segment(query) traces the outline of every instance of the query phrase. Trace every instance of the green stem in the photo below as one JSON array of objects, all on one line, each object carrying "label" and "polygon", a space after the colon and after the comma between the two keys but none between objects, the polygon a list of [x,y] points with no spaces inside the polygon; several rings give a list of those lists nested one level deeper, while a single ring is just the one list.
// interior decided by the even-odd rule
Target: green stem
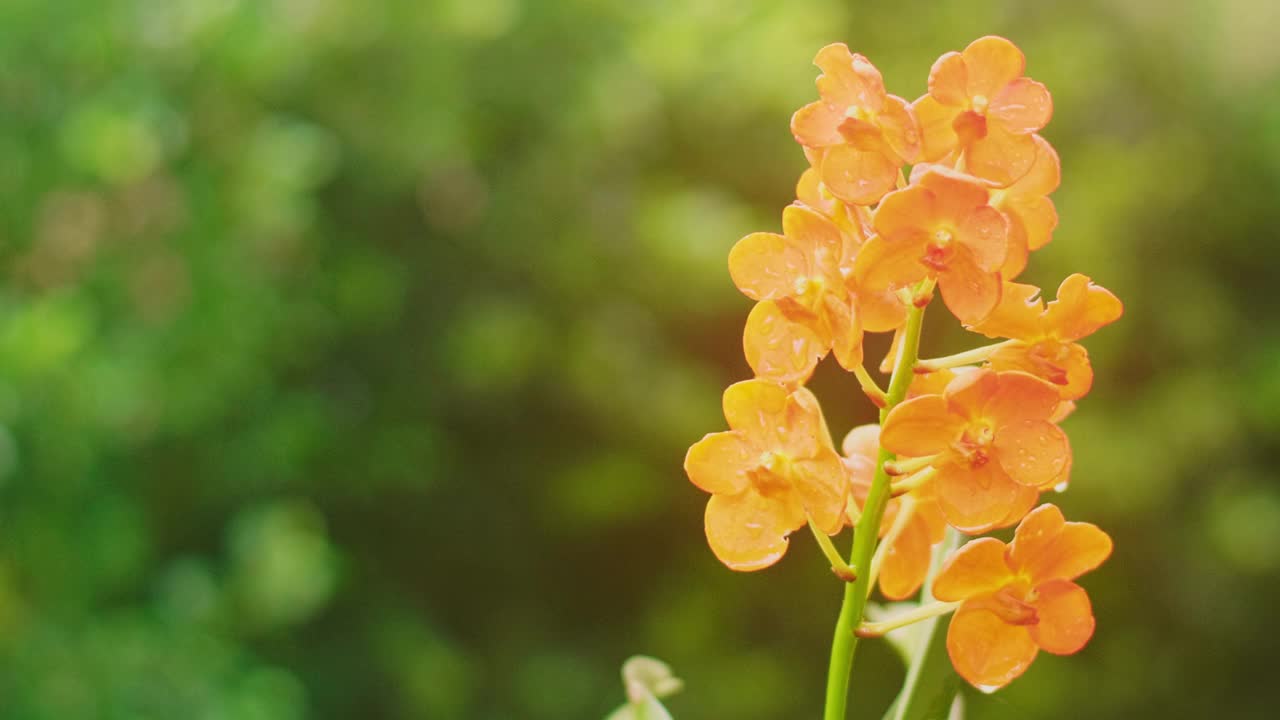
[{"label": "green stem", "polygon": [[[855,582],[846,584],[840,612],[835,627],[828,674],[824,720],[845,720],[849,680],[857,642],[854,631],[861,622],[870,588],[870,572],[860,572]],[[885,463],[895,459],[894,454],[880,448],[876,471],[855,534],[849,565],[859,570],[869,568],[875,550],[879,526],[889,498],[890,479],[884,468]],[[904,399],[912,379],[918,352],[924,308],[912,306],[908,314],[902,342],[880,417],[882,423],[890,410]]]}]

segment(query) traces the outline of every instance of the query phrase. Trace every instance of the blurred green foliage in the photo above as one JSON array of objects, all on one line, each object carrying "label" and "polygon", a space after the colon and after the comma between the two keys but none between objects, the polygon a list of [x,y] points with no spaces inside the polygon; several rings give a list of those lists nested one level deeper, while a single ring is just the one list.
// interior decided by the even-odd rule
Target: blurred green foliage
[{"label": "blurred green foliage", "polygon": [[[618,703],[617,665],[633,652],[655,653],[680,670],[688,689],[668,703],[678,719],[817,717],[839,590],[806,537],[770,572],[738,576],[718,566],[701,537],[702,496],[679,467],[689,443],[720,427],[719,389],[747,375],[738,335],[749,304],[729,283],[724,256],[741,234],[776,227],[804,161],[788,132],[789,113],[814,96],[813,52],[838,39],[873,58],[896,94],[918,97],[933,59],[988,32],[1013,37],[1058,108],[1046,134],[1063,156],[1062,227],[1025,277],[1052,287],[1070,271],[1086,272],[1127,301],[1126,319],[1089,341],[1099,380],[1067,427],[1077,451],[1073,489],[1057,501],[1114,533],[1118,552],[1088,583],[1100,623],[1094,643],[1072,660],[1047,657],[1001,695],[969,697],[970,718],[1273,718],[1280,693],[1269,674],[1280,647],[1280,491],[1271,462],[1280,456],[1280,245],[1279,6],[1269,0],[969,1],[510,0],[6,0],[0,3],[0,693],[0,718],[93,718],[600,718]],[[856,666],[854,717],[878,718],[901,682],[901,664],[883,644],[867,643]],[[850,378],[824,365],[814,383],[837,435],[872,415]],[[939,314],[926,324],[926,354],[962,349],[960,336]]]}]

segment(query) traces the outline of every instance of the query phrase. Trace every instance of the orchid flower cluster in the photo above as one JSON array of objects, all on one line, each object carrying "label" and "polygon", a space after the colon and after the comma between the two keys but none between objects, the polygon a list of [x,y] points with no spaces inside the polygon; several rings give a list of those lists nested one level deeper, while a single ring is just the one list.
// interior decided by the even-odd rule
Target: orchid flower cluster
[{"label": "orchid flower cluster", "polygon": [[[1058,219],[1051,195],[1060,182],[1059,157],[1039,132],[1050,119],[1053,103],[1046,87],[1024,75],[1023,52],[1003,37],[986,37],[936,60],[929,74],[927,93],[912,103],[886,92],[881,74],[867,58],[835,43],[816,55],[818,100],[796,111],[790,125],[810,164],[797,184],[797,200],[782,211],[782,234],[762,232],[743,237],[728,255],[735,286],[756,303],[746,320],[742,346],[755,378],[728,386],[722,400],[729,431],[710,433],[689,449],[684,465],[691,482],[710,494],[705,513],[706,538],[716,557],[734,571],[756,571],[776,563],[788,549],[788,535],[808,524],[837,576],[847,583],[833,646],[826,718],[842,717],[856,638],[882,635],[895,627],[952,613],[945,646],[957,673],[976,687],[1000,688],[1022,674],[1041,650],[1070,655],[1088,643],[1095,624],[1088,595],[1075,581],[1110,556],[1110,537],[1092,524],[1067,522],[1054,504],[1037,504],[1045,491],[1066,489],[1072,464],[1071,444],[1059,425],[1091,387],[1093,371],[1081,340],[1122,316],[1122,303],[1110,292],[1079,273],[1063,279],[1052,302],[1041,300],[1039,287],[1015,282],[1032,252],[1049,244]],[[853,428],[836,449],[815,395],[803,386],[827,354],[856,376],[865,394],[880,408],[880,424]],[[945,308],[965,329],[997,342],[946,357],[918,359],[923,314],[937,291]],[[891,601],[923,594],[919,607],[895,619],[872,623],[863,616],[874,585]],[[863,335],[894,332],[890,352],[877,369],[892,376],[883,390],[864,365]],[[957,546],[944,538],[980,535],[1016,525],[1011,544],[987,536]],[[848,561],[836,550],[831,537],[852,526],[854,539]]]}]

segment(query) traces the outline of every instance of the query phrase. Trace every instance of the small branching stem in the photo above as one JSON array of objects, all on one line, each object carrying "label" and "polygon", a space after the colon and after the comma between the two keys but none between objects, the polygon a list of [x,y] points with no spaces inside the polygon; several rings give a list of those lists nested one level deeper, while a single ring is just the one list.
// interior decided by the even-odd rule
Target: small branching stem
[{"label": "small branching stem", "polygon": [[977,364],[984,362],[993,354],[1002,348],[1009,347],[1019,341],[1013,340],[1007,340],[1002,342],[984,346],[948,356],[937,358],[921,360],[916,364],[914,371],[919,374],[929,373],[939,370]]},{"label": "small branching stem", "polygon": [[832,572],[838,577],[846,582],[855,582],[857,575],[856,569],[846,562],[835,547],[830,537],[816,526],[813,520],[809,517],[808,525],[825,557],[831,565]]},{"label": "small branching stem", "polygon": [[914,513],[916,504],[914,499],[910,497],[905,497],[900,500],[898,511],[890,528],[880,540],[870,565],[869,571],[870,575],[868,588],[869,592],[878,579],[879,573],[889,549],[894,545],[911,520]]},{"label": "small branching stem", "polygon": [[852,501],[848,503],[847,502],[846,511],[850,524],[855,527],[860,523],[862,514],[860,509],[855,502]]},{"label": "small branching stem", "polygon": [[859,364],[853,371],[864,393],[879,409],[885,407],[885,393],[870,375],[863,364]]},{"label": "small branching stem", "polygon": [[933,467],[926,467],[900,480],[894,481],[891,485],[891,497],[899,497],[921,487],[937,475],[937,470]]},{"label": "small branching stem", "polygon": [[930,466],[938,457],[938,455],[933,455],[911,458],[900,458],[886,464],[885,468],[887,473],[891,476],[898,477],[911,474]]},{"label": "small branching stem", "polygon": [[855,631],[856,636],[863,638],[879,637],[893,630],[952,612],[960,606],[960,602],[935,602],[921,606],[891,619],[880,622],[862,622]]}]

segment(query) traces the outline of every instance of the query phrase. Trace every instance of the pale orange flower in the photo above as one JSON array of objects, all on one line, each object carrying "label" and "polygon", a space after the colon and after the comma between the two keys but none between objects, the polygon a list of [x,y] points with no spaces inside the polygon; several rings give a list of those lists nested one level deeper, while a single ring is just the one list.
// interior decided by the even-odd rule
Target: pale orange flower
[{"label": "pale orange flower", "polygon": [[909,104],[902,98],[886,93],[881,73],[863,55],[851,53],[843,42],[822,47],[813,61],[823,71],[816,81],[822,100],[804,106],[793,115],[791,126],[796,140],[805,147],[823,182],[834,195],[847,202],[862,205],[874,204],[896,185],[903,164],[914,162],[919,150],[919,130]]},{"label": "pale orange flower", "polygon": [[875,289],[867,286],[859,286],[856,277],[850,279],[848,284],[855,296],[860,324],[865,332],[885,332],[896,331],[904,326],[908,314],[909,304],[903,301],[891,287]]},{"label": "pale orange flower", "polygon": [[[911,515],[894,542],[888,546],[879,574],[878,583],[883,596],[893,600],[902,600],[915,594],[921,587],[929,569],[933,546],[942,541],[945,535],[946,523],[934,495],[932,482],[910,491],[905,497],[911,497]],[[857,517],[869,493],[878,460],[880,426],[871,424],[856,427],[847,434],[842,444],[845,463],[848,469],[851,490],[848,516]],[[904,506],[901,498],[892,498],[887,504],[878,533],[882,539],[891,530]]]},{"label": "pale orange flower", "polygon": [[796,186],[796,197],[799,202],[821,213],[833,221],[845,234],[851,246],[849,256],[857,251],[873,231],[871,227],[871,213],[868,207],[849,204],[834,196],[821,180],[818,171],[811,166],[803,172]]},{"label": "pale orange flower", "polygon": [[1013,342],[996,350],[988,360],[990,367],[998,371],[1019,370],[1030,373],[1055,384],[1064,400],[1075,400],[1085,395],[1091,387],[1093,374],[1087,351],[1076,341],[1119,319],[1123,312],[1123,304],[1114,294],[1091,281],[1087,276],[1076,273],[1066,278],[1058,288],[1057,299],[1045,304],[1037,287],[1018,283],[1006,283],[1002,300],[993,313],[982,322],[970,327],[974,331],[992,337],[1010,338]]},{"label": "pale orange flower", "polygon": [[783,210],[783,234],[758,232],[742,238],[729,253],[729,271],[735,283],[745,295],[760,301],[749,315],[744,332],[744,349],[748,362],[758,376],[786,383],[804,383],[822,357],[832,350],[843,367],[852,368],[862,364],[862,332],[853,297],[846,286],[857,241],[841,231],[828,217],[802,204],[792,204]]},{"label": "pale orange flower", "polygon": [[856,257],[854,268],[857,286],[873,292],[912,286],[927,277],[936,279],[947,307],[963,322],[970,325],[986,317],[999,301],[1001,286],[999,271],[1008,256],[1008,223],[1003,215],[988,203],[988,189],[976,179],[935,166],[913,171],[912,184],[885,197],[874,214],[874,225],[877,235],[868,240]]},{"label": "pale orange flower", "polygon": [[[832,195],[819,178],[815,168],[807,168],[797,183],[796,191],[799,202],[818,211],[833,221],[846,235],[846,257],[852,258],[873,232],[871,224],[872,212],[866,207],[848,204]],[[857,317],[863,330],[870,332],[886,332],[895,330],[905,324],[908,308],[892,291],[887,289],[876,292],[865,289],[857,289],[847,267],[843,267],[841,271],[846,273],[846,285],[856,296]]]},{"label": "pale orange flower", "polygon": [[993,538],[982,538],[964,545],[945,562],[933,586],[934,597],[944,601],[963,601],[949,624],[947,650],[958,674],[972,684],[986,688],[1000,688],[1024,673],[1041,649],[1060,655],[1072,654],[1083,648],[1093,634],[1095,622],[1087,593],[1073,580],[1103,563],[1113,550],[1110,536],[1092,524],[1065,521],[1060,509],[1048,503],[1027,514],[1017,529],[1010,545]]},{"label": "pale orange flower", "polygon": [[847,472],[834,446],[816,398],[805,388],[790,391],[778,384],[758,378],[733,384],[723,392],[723,410],[731,430],[708,434],[690,448],[683,465],[692,483],[712,494],[705,512],[705,530],[710,547],[721,562],[737,571],[753,571],[772,565],[786,552],[789,534],[806,524],[808,516],[821,531],[834,535],[843,525],[848,489]]},{"label": "pale orange flower", "polygon": [[[944,393],[946,388],[959,374],[953,369],[941,369],[936,371],[915,374],[908,388],[906,398],[909,399],[925,395],[935,394],[940,395]],[[964,368],[958,368],[961,374],[970,370]]]},{"label": "pale orange flower", "polygon": [[1010,253],[1001,271],[1004,280],[1012,280],[1025,269],[1029,253],[1048,245],[1059,221],[1053,201],[1047,196],[1057,189],[1061,179],[1060,160],[1051,145],[1039,135],[1034,135],[1035,160],[1029,172],[1006,188],[995,190],[991,193],[990,204],[1006,215],[1009,221]]},{"label": "pale orange flower", "polygon": [[898,404],[886,417],[881,437],[883,447],[899,456],[914,458],[935,456],[931,464],[937,471],[934,488],[942,511],[949,524],[971,535],[1016,523],[1034,504],[1041,490],[1068,481],[1072,455],[1066,434],[1052,422],[1061,402],[1055,386],[1024,372],[996,372],[980,369],[959,375],[946,388],[943,395],[923,395]]},{"label": "pale orange flower", "polygon": [[1025,57],[1013,43],[1003,37],[989,36],[974,41],[963,52],[947,52],[934,63],[929,76],[929,92],[913,104],[921,129],[923,159],[927,162],[952,161],[963,152],[966,171],[1004,186],[1011,184],[1031,169],[1036,154],[1032,135],[1046,125],[1052,113],[1052,97],[1043,85],[1024,76]]}]

